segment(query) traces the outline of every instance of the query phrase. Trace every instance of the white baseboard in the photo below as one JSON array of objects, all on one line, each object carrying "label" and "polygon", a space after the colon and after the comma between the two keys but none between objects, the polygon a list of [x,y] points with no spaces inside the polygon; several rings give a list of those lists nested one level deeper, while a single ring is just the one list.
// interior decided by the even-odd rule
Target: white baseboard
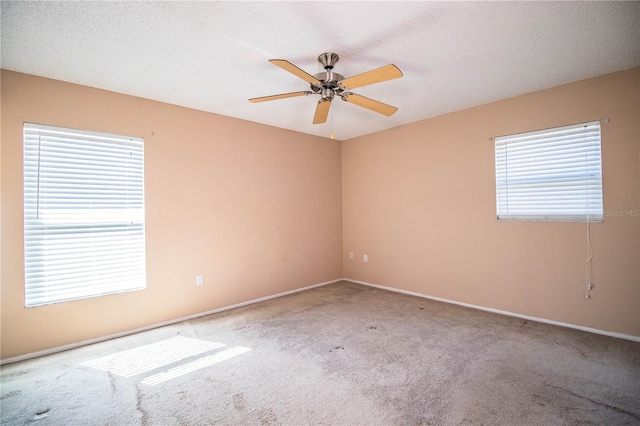
[{"label": "white baseboard", "polygon": [[105,341],[169,325],[198,318],[204,316],[213,314],[257,303],[311,289],[338,282],[344,280],[341,278],[334,280],[320,283],[252,300],[203,312],[154,324],[148,326],[87,340],[45,350],[5,359],[0,360],[0,365],[8,364],[60,352],[91,344]]},{"label": "white baseboard", "polygon": [[628,340],[636,342],[640,342],[640,336],[637,336],[613,332],[587,327],[541,318],[490,308],[442,298],[385,286],[373,284],[348,278],[343,280],[355,283],[377,288],[433,300],[457,305],[485,311],[524,319],[563,327],[575,329],[592,333]]}]

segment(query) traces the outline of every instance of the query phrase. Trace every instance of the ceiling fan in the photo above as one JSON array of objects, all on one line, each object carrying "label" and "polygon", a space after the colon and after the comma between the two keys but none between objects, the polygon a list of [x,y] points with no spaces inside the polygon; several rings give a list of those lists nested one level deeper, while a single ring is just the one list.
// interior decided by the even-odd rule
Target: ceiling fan
[{"label": "ceiling fan", "polygon": [[316,108],[313,124],[326,123],[331,102],[336,95],[345,101],[387,116],[394,114],[399,108],[356,94],[348,90],[402,77],[402,73],[395,65],[391,64],[347,78],[332,71],[340,56],[334,53],[328,52],[320,55],[317,60],[323,65],[325,71],[312,76],[286,60],[278,59],[271,59],[270,62],[311,84],[311,91],[301,91],[248,99],[254,103],[307,95],[317,94],[321,96]]}]

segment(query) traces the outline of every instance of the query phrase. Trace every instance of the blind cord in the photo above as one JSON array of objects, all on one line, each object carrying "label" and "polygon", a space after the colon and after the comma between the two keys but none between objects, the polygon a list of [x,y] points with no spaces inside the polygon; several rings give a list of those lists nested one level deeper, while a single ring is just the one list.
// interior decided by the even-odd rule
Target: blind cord
[{"label": "blind cord", "polygon": [[586,272],[586,277],[587,281],[586,292],[586,299],[591,299],[590,292],[593,287],[591,281],[592,264],[593,252],[590,233],[590,222],[587,214],[587,249]]},{"label": "blind cord", "polygon": [[592,247],[590,231],[590,227],[589,182],[588,151],[586,148],[586,134],[584,133],[586,129],[583,128],[583,146],[585,150],[585,165],[586,187],[586,197],[587,207],[586,216],[587,248],[586,273],[586,299],[591,299],[590,290],[593,288],[591,280],[593,251]]}]

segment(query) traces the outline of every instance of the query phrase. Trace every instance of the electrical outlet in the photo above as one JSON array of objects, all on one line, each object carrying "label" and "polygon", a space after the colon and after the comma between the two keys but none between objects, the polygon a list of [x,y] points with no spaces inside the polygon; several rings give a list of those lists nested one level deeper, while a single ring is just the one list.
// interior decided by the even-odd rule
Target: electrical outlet
[{"label": "electrical outlet", "polygon": [[366,262],[364,263],[368,262],[368,256],[369,255],[365,254],[363,256],[363,262]]},{"label": "electrical outlet", "polygon": [[349,259],[354,259],[354,254],[353,252],[349,252]]},{"label": "electrical outlet", "polygon": [[196,284],[198,285],[202,285],[204,284],[204,280],[203,275],[197,275],[196,278]]}]

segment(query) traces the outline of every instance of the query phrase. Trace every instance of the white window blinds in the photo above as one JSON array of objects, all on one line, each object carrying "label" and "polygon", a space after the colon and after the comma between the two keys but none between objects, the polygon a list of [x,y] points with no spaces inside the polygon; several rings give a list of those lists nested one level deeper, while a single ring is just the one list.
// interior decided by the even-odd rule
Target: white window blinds
[{"label": "white window blinds", "polygon": [[495,147],[497,215],[498,220],[563,221],[603,221],[600,123],[598,121],[563,127],[495,138]]},{"label": "white window blinds", "polygon": [[25,123],[24,128],[24,208],[25,262],[25,305],[29,307],[137,289],[146,288],[145,263],[143,160],[143,139]]}]

